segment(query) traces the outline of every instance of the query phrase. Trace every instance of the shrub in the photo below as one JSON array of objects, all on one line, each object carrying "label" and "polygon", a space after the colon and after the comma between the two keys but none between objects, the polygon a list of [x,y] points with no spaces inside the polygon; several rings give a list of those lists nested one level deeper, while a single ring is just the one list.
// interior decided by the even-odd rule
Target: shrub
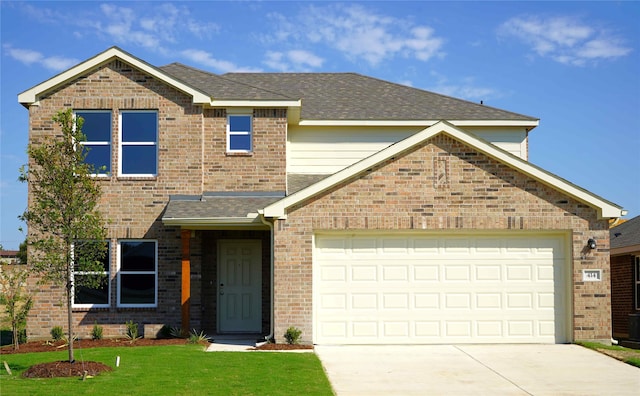
[{"label": "shrub", "polygon": [[136,323],[131,320],[125,323],[126,329],[126,334],[125,332],[126,337],[132,341],[134,341],[140,338],[138,327],[138,323]]},{"label": "shrub", "polygon": [[284,336],[288,344],[298,344],[302,331],[294,327],[289,327],[285,333]]},{"label": "shrub", "polygon": [[103,337],[103,327],[95,323],[92,329],[91,336],[93,340],[101,340]]},{"label": "shrub", "polygon": [[188,341],[191,344],[198,344],[206,342],[209,342],[210,337],[205,334],[203,330],[198,333],[195,329],[192,329],[192,331],[189,336]]},{"label": "shrub", "polygon": [[51,329],[50,333],[53,340],[54,341],[59,341],[63,339],[64,337],[64,332],[62,327],[60,326],[55,326]]}]

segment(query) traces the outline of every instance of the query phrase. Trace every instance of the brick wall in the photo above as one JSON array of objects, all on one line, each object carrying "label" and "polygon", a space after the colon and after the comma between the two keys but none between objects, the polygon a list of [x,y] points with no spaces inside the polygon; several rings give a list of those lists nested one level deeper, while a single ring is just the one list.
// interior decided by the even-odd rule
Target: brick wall
[{"label": "brick wall", "polygon": [[[305,340],[310,342],[312,335],[312,236],[316,230],[438,230],[444,232],[456,230],[558,230],[568,232],[572,238],[573,298],[573,325],[575,339],[610,339],[610,309],[608,225],[606,221],[597,220],[595,210],[513,170],[453,139],[443,135],[438,135],[411,151],[392,159],[354,180],[347,181],[328,192],[290,209],[286,220],[277,220],[274,232],[275,334],[279,341],[289,325],[301,328]],[[582,282],[582,268],[603,268],[603,282]],[[589,236],[598,239],[598,249],[590,251],[584,247]],[[441,169],[446,169],[445,176],[441,176]]]},{"label": "brick wall", "polygon": [[628,255],[611,256],[611,279],[612,309],[612,319],[613,337],[625,338],[629,338],[629,319],[628,315],[636,312],[634,308],[634,295],[633,291],[634,287],[634,256]]},{"label": "brick wall", "polygon": [[[58,126],[50,119],[57,111],[68,108],[79,110],[112,110],[112,176],[99,179],[103,193],[99,208],[109,220],[108,235],[113,251],[111,258],[111,308],[73,311],[80,336],[88,336],[94,323],[103,325],[105,336],[117,336],[123,334],[125,322],[129,320],[140,323],[179,325],[181,318],[181,248],[180,229],[162,226],[161,216],[171,194],[197,195],[205,191],[236,190],[285,191],[285,171],[286,109],[263,109],[254,111],[254,154],[247,156],[235,157],[226,155],[226,115],[224,110],[205,110],[192,104],[191,97],[133,68],[124,62],[117,60],[89,71],[84,75],[49,93],[29,108],[29,130],[31,142],[37,142],[44,136],[59,133]],[[158,308],[125,309],[116,307],[116,281],[117,257],[115,250],[118,240],[140,238],[158,240]],[[158,177],[135,178],[118,176],[119,111],[149,109],[158,110]],[[28,336],[32,338],[48,338],[51,327],[61,324],[66,330],[66,314],[63,289],[52,285],[35,285],[36,279],[32,278],[29,283],[38,291],[28,322]],[[201,243],[198,235],[192,241],[192,277],[191,328],[200,328],[202,316],[201,295]]]},{"label": "brick wall", "polygon": [[205,142],[203,156],[203,191],[286,191],[286,145],[287,117],[285,109],[254,109],[253,114],[253,153],[226,153],[226,130],[227,114],[224,109],[209,109],[205,111],[204,136]]}]

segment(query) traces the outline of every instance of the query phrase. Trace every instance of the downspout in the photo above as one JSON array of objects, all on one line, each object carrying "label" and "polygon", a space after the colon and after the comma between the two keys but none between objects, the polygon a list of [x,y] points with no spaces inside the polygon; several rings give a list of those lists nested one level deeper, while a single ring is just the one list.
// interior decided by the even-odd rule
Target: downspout
[{"label": "downspout", "polygon": [[269,333],[264,339],[268,342],[274,337],[274,324],[275,320],[274,307],[274,299],[275,295],[274,288],[274,223],[267,221],[262,210],[258,210],[259,218],[261,222],[269,227],[270,231],[270,291],[271,295],[270,302],[271,307],[270,312],[270,328]]}]

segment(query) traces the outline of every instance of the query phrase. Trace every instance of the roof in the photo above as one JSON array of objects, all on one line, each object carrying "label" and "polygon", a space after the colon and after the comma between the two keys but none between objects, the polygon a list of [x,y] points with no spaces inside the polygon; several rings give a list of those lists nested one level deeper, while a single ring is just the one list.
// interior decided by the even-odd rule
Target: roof
[{"label": "roof", "polygon": [[167,225],[184,226],[228,225],[248,225],[254,223],[261,225],[257,210],[283,198],[285,192],[208,192],[200,196],[171,196],[162,218],[163,223]]},{"label": "roof", "polygon": [[597,210],[600,218],[620,217],[623,213],[622,208],[598,196],[538,167],[495,146],[488,142],[462,130],[445,121],[441,121],[435,125],[431,126],[364,159],[318,182],[264,208],[263,215],[267,217],[284,218],[288,208],[326,191],[338,184],[355,177],[380,163],[405,152],[427,140],[439,134],[443,133],[452,137],[520,172]]},{"label": "roof", "polygon": [[301,120],[308,120],[486,120],[537,121],[535,118],[474,103],[354,73],[229,73],[222,75],[225,79],[272,91],[282,92],[302,100]]},{"label": "roof", "polygon": [[610,229],[610,248],[612,254],[619,254],[635,252],[640,252],[640,216],[637,216],[621,224]]},{"label": "roof", "polygon": [[455,125],[495,125],[534,127],[538,125],[539,119],[528,116],[354,73],[230,73],[219,75],[177,63],[156,67],[116,47],[111,48],[19,94],[18,101],[28,107],[59,87],[96,68],[118,59],[191,96],[194,104],[215,107],[287,107],[290,111],[289,119],[302,125],[407,125],[430,126],[444,119]]}]

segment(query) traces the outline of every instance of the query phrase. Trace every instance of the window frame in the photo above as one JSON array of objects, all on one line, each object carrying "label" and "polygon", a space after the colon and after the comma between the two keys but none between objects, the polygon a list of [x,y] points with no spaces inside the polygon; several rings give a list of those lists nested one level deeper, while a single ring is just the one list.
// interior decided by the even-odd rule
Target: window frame
[{"label": "window frame", "polygon": [[[103,272],[91,271],[76,271],[74,267],[72,274],[72,308],[76,309],[91,308],[107,308],[111,307],[111,259],[112,257],[111,240],[105,240],[107,247],[106,259],[108,264],[108,270]],[[106,281],[107,293],[107,304],[96,304],[94,303],[90,304],[76,303],[75,300],[76,296],[75,291],[75,275],[97,275],[102,274],[106,275],[107,283]],[[72,259],[74,256],[74,244],[72,247]]]},{"label": "window frame", "polygon": [[[116,297],[116,306],[120,308],[157,308],[158,300],[158,241],[153,239],[124,239],[118,240],[117,247],[117,264]],[[144,304],[136,303],[134,304],[121,302],[121,295],[122,275],[149,275],[154,274],[154,302]],[[129,242],[139,242],[154,243],[154,271],[122,271],[122,244]]]},{"label": "window frame", "polygon": [[[73,112],[74,122],[77,118],[79,113],[109,113],[109,140],[105,141],[98,140],[92,141],[87,140],[79,142],[83,146],[108,146],[109,155],[108,164],[108,169],[103,173],[94,173],[90,176],[99,177],[110,177],[111,173],[113,152],[112,153],[113,139],[112,133],[113,127],[113,114],[112,110],[108,109],[103,110],[97,109],[89,110],[79,109],[75,109]],[[85,135],[85,139],[87,139],[87,135],[83,129],[83,134]],[[75,129],[75,122],[74,127]]]},{"label": "window frame", "polygon": [[[252,114],[227,114],[226,137],[226,151],[229,153],[253,153],[253,118],[254,118]],[[231,131],[231,119],[235,117],[249,117],[249,131]],[[249,136],[249,149],[231,149],[231,144],[232,136]]]},{"label": "window frame", "polygon": [[[157,177],[159,168],[159,114],[158,110],[146,109],[141,110],[120,110],[118,116],[118,137],[119,141],[118,150],[118,175],[125,177]],[[145,141],[141,140],[137,141],[125,141],[123,137],[123,115],[129,113],[151,113],[155,114],[156,127],[155,134],[155,141]],[[155,147],[155,173],[124,173],[123,166],[124,155],[123,154],[123,148],[127,146],[130,147],[146,147],[151,146]]]}]

